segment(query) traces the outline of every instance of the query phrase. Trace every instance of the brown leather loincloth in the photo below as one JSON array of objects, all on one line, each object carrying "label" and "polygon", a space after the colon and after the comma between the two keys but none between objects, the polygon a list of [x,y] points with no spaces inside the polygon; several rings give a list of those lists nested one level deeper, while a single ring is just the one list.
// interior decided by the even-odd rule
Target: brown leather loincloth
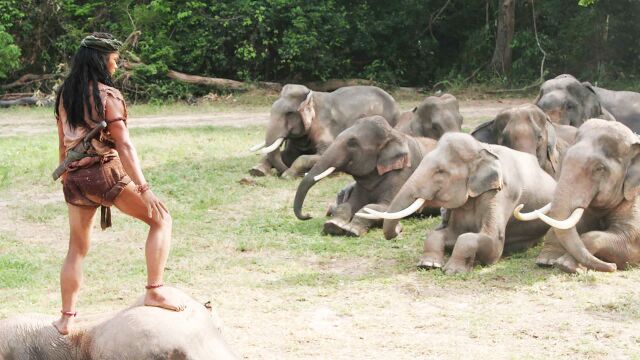
[{"label": "brown leather loincloth", "polygon": [[[66,177],[64,181],[63,190],[66,202],[73,205],[95,207],[102,206],[101,225],[103,229],[111,225],[110,212],[108,207],[112,205],[115,199],[124,189],[131,180],[124,170],[119,157],[100,157],[86,158],[71,164],[68,168]],[[84,163],[78,166],[80,162]]]}]

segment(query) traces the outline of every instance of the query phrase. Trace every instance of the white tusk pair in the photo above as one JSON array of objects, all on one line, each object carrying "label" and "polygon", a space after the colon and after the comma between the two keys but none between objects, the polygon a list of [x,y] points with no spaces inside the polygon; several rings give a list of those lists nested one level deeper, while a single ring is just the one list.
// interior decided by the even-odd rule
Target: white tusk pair
[{"label": "white tusk pair", "polygon": [[520,213],[520,210],[525,206],[522,204],[518,205],[514,210],[513,214],[516,219],[523,221],[529,221],[538,219],[555,228],[566,230],[575,226],[581,218],[584,212],[584,208],[576,208],[568,218],[564,220],[557,220],[545,215],[551,208],[551,203],[550,203],[541,208],[528,213]]},{"label": "white tusk pair", "polygon": [[521,204],[516,207],[513,212],[514,217],[519,220],[524,221],[529,221],[538,219],[539,217],[536,213],[536,211],[545,214],[551,209],[551,203],[548,203],[548,204],[541,208],[532,212],[526,213],[522,213],[520,212],[524,206],[524,204]]},{"label": "white tusk pair", "polygon": [[330,167],[323,172],[315,176],[313,179],[316,182],[328,176],[335,171],[336,168],[334,167]]},{"label": "white tusk pair", "polygon": [[363,208],[364,214],[363,212],[359,212],[354,215],[368,219],[387,219],[394,220],[403,218],[408,216],[414,213],[422,207],[426,201],[426,200],[422,198],[418,198],[408,207],[400,211],[392,213],[385,212],[381,212],[371,209],[367,208]]},{"label": "white tusk pair", "polygon": [[263,154],[267,154],[272,152],[280,147],[284,140],[284,138],[278,138],[277,140],[273,142],[270,146],[267,147],[262,149],[261,152]]}]

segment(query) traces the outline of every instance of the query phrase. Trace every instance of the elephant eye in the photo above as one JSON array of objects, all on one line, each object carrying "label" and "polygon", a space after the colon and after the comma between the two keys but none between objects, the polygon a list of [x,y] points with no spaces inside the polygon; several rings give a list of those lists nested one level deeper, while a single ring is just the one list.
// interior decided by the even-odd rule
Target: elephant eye
[{"label": "elephant eye", "polygon": [[597,164],[594,169],[594,172],[600,173],[606,171],[606,167],[602,164]]},{"label": "elephant eye", "polygon": [[350,147],[357,147],[358,145],[358,141],[354,138],[350,138],[347,142],[347,146]]}]

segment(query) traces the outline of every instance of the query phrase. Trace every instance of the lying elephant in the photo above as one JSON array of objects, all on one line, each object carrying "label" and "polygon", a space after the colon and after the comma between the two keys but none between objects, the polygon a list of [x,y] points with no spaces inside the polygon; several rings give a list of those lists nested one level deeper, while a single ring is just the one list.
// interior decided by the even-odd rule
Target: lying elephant
[{"label": "lying elephant", "polygon": [[[543,83],[535,103],[550,117],[551,121],[560,124],[578,127],[587,120],[591,118],[599,118],[607,120],[619,120],[629,126],[636,120],[630,122],[625,118],[617,119],[618,115],[622,115],[622,111],[617,111],[617,114],[611,114],[609,105],[613,105],[615,97],[611,96],[601,97],[599,93],[603,89],[597,88],[586,82],[579,82],[573,75],[563,74],[553,79],[548,80]],[[627,106],[621,104],[615,109],[633,107],[633,103],[629,103]],[[640,115],[640,108],[636,113]],[[630,128],[634,131],[634,126]]]},{"label": "lying elephant", "polygon": [[556,179],[559,174],[562,160],[567,149],[575,140],[578,129],[572,126],[562,125],[551,122],[548,117],[538,106],[531,104],[526,104],[505,109],[498,113],[496,118],[480,125],[471,133],[473,137],[485,143],[501,145],[536,156],[541,168]]},{"label": "lying elephant", "polygon": [[[288,84],[283,87],[279,97],[271,107],[270,119],[267,127],[265,143],[253,147],[252,150],[258,150],[267,155],[261,162],[250,170],[250,175],[263,176],[269,173],[271,167],[275,167],[278,173],[288,177],[299,176],[311,168],[340,132],[353,125],[358,118],[366,116],[379,115],[385,118],[393,127],[400,116],[400,112],[393,97],[380,88],[372,86],[351,86],[338,89],[330,93],[313,91],[302,85]],[[280,153],[280,147],[286,139],[285,149]]]},{"label": "lying elephant", "polygon": [[143,306],[143,298],[139,299],[134,305],[118,313],[78,319],[74,324],[75,328],[68,336],[61,335],[51,324],[55,317],[35,314],[23,315],[0,321],[0,359],[15,360],[43,359],[56,360],[65,360],[176,359],[237,359],[221,336],[220,322],[207,305],[203,305],[176,289],[172,289],[175,298],[183,297],[187,308],[181,312],[169,311],[155,307]]},{"label": "lying elephant", "polygon": [[445,132],[460,132],[463,120],[463,118],[459,111],[459,105],[457,100],[453,95],[445,93],[439,96],[430,96],[426,98],[416,107],[413,110],[402,115],[395,127],[396,130],[415,137],[428,137],[438,140]]},{"label": "lying elephant", "polygon": [[554,265],[567,272],[575,272],[580,264],[590,269],[601,271],[614,271],[618,268],[624,268],[628,265],[640,263],[640,175],[640,138],[620,123],[603,121],[599,119],[590,119],[580,127],[576,143],[568,149],[552,202],[540,209],[528,214],[515,214],[527,220],[539,218],[553,227],[546,237],[545,245],[537,260],[538,265]]},{"label": "lying elephant", "polygon": [[333,218],[324,223],[324,232],[333,235],[343,235],[360,236],[377,222],[352,216],[364,206],[381,211],[385,210],[397,192],[414,171],[424,156],[436,146],[436,140],[425,138],[415,138],[395,130],[380,115],[360,119],[351,127],[340,134],[299,184],[295,197],[293,209],[297,219],[306,220],[311,217],[302,214],[302,205],[310,188],[323,178],[335,171],[341,171],[354,176],[355,184],[351,185],[350,193],[345,202],[340,203],[332,212]]},{"label": "lying elephant", "polygon": [[[532,155],[501,146],[484,144],[465,133],[447,133],[440,139],[435,149],[426,155],[418,167],[397,194],[386,213],[367,208],[355,215],[366,218],[384,218],[383,232],[388,240],[397,237],[399,230],[399,219],[407,216],[425,206],[446,208],[451,212],[447,226],[435,230],[428,234],[424,243],[424,253],[418,265],[421,268],[442,268],[448,274],[467,272],[471,270],[476,260],[483,264],[494,264],[504,252],[511,252],[527,248],[535,244],[548,230],[549,226],[540,221],[524,223],[510,217],[516,205],[522,203],[533,209],[546,204],[552,197],[555,186],[555,180],[540,168]],[[451,257],[443,268],[445,247],[452,248]]]}]

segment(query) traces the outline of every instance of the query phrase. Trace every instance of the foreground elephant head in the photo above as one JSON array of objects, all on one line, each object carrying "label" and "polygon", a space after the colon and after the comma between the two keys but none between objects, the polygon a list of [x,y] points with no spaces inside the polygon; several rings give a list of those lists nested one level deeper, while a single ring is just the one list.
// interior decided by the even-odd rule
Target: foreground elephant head
[{"label": "foreground elephant head", "polygon": [[144,306],[142,298],[129,308],[114,314],[80,317],[75,324],[75,329],[67,336],[61,336],[50,323],[56,318],[39,314],[23,315],[0,321],[0,359],[24,360],[33,359],[67,360],[166,359],[238,359],[221,336],[219,319],[211,311],[210,307],[205,306],[178,290],[169,288],[175,298],[182,298],[187,307],[183,312],[175,312],[155,307]]},{"label": "foreground elephant head", "polygon": [[[628,263],[637,263],[640,259],[639,235],[640,231],[637,198],[640,188],[640,141],[637,135],[620,123],[591,118],[580,127],[575,144],[568,149],[561,172],[556,190],[546,215],[546,211],[535,211],[538,217],[553,227],[553,234],[562,246],[576,261],[590,269],[601,271],[615,271],[617,266],[623,267]],[[574,271],[573,267],[564,270]]]},{"label": "foreground elephant head", "polygon": [[[490,190],[498,190],[502,188],[502,167],[496,154],[486,146],[477,141],[467,134],[459,133],[448,133],[441,138],[436,148],[424,157],[420,164],[398,193],[389,207],[388,212],[401,212],[402,217],[407,216],[401,211],[409,209],[411,213],[424,206],[453,209],[463,206],[469,198],[475,198]],[[391,239],[397,236],[398,220],[394,219],[386,219],[383,226],[385,237]]]},{"label": "foreground elephant head", "polygon": [[[378,185],[384,175],[396,170],[410,168],[414,170],[421,158],[415,158],[420,151],[412,138],[395,130],[380,115],[360,119],[351,127],[340,134],[304,178],[298,187],[294,202],[294,212],[297,218],[305,220],[311,217],[302,214],[302,205],[310,188],[323,178],[335,171],[340,171],[352,175],[357,183],[371,189]],[[375,190],[385,192],[387,202],[393,198],[394,193],[386,194],[391,190],[397,190],[410,174],[392,181],[381,189]],[[373,194],[369,194],[371,199],[378,199],[382,194]],[[431,146],[435,146],[435,141],[428,139]],[[365,202],[361,206],[369,203]]]},{"label": "foreground elephant head", "polygon": [[542,85],[538,96],[535,102],[550,118],[554,122],[560,124],[578,127],[588,119],[593,118],[601,118],[607,120],[616,120],[602,105],[598,96],[591,85],[585,82],[579,82],[573,75],[563,74],[553,79],[545,81]]},{"label": "foreground elephant head", "polygon": [[440,96],[430,96],[424,99],[421,104],[416,107],[410,112],[403,114],[402,118],[395,127],[399,131],[415,137],[428,137],[438,140],[444,133],[451,132],[460,132],[463,120],[463,118],[459,111],[459,105],[457,100],[452,94],[443,94]]},{"label": "foreground elephant head", "polygon": [[526,104],[502,110],[495,119],[480,125],[471,133],[475,138],[484,142],[501,145],[536,156],[540,165],[546,172],[554,177],[558,176],[562,158],[569,144],[574,142],[577,131],[575,127],[552,123],[547,116],[538,106],[531,104]]},{"label": "foreground elephant head", "polygon": [[[267,154],[269,162],[282,174],[300,155],[307,154],[322,153],[339,133],[352,125],[359,118],[367,116],[379,115],[383,117],[393,126],[399,117],[399,111],[394,99],[382,89],[372,86],[352,86],[341,88],[330,93],[313,91],[303,85],[287,84],[283,88],[278,99],[272,105],[266,133],[265,143],[252,148],[253,151],[261,149],[262,153]],[[287,164],[283,161],[279,148],[286,140]]]}]

